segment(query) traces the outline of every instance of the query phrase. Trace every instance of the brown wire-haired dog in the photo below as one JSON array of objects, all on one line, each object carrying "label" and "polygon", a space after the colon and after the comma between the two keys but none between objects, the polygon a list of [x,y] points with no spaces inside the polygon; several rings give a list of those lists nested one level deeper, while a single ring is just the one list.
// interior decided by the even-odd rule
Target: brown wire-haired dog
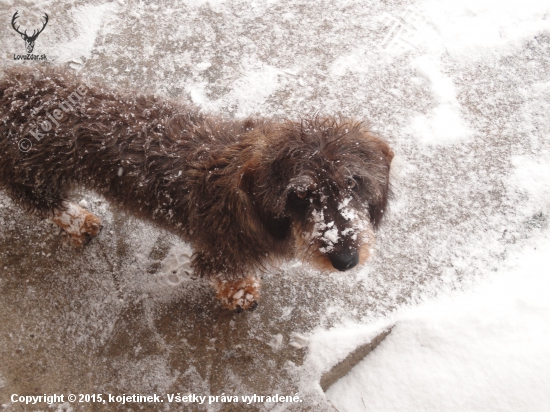
[{"label": "brown wire-haired dog", "polygon": [[345,271],[367,260],[374,241],[374,231],[383,217],[389,194],[389,171],[393,153],[385,142],[371,134],[362,123],[340,118],[313,116],[295,122],[264,119],[228,120],[200,113],[197,109],[155,97],[111,90],[99,85],[88,85],[66,71],[54,69],[18,69],[7,70],[0,84],[0,186],[20,205],[42,217],[49,217],[69,234],[78,247],[99,233],[102,224],[99,218],[67,200],[71,185],[78,184],[95,190],[126,211],[151,221],[178,234],[194,247],[192,266],[196,273],[211,280],[223,305],[231,309],[254,308],[259,297],[259,281],[255,276],[257,271],[281,259],[299,258],[321,269]]}]

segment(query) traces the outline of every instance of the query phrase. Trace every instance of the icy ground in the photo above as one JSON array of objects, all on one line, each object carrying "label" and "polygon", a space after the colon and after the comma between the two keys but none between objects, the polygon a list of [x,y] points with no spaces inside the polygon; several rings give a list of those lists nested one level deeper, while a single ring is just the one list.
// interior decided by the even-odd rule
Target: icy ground
[{"label": "icy ground", "polygon": [[[206,283],[192,280],[187,267],[188,250],[178,239],[112,209],[97,195],[84,192],[75,195],[106,221],[102,235],[80,254],[64,248],[52,227],[25,216],[0,193],[0,402],[9,410],[19,410],[8,401],[11,393],[32,394],[70,392],[236,394],[300,393],[302,404],[254,404],[250,410],[332,410],[318,383],[320,376],[383,325],[398,321],[389,337],[345,378],[329,389],[329,398],[342,410],[531,410],[549,410],[548,386],[548,250],[550,195],[550,3],[540,0],[325,1],[271,0],[247,2],[227,0],[80,2],[3,0],[0,4],[1,65],[23,64],[12,56],[24,52],[24,43],[8,24],[15,10],[20,10],[22,25],[36,26],[43,11],[50,15],[50,24],[37,39],[34,53],[46,54],[50,62],[69,65],[86,77],[188,100],[229,116],[262,115],[294,116],[316,110],[365,118],[394,148],[393,180],[395,199],[379,235],[375,259],[352,274],[322,276],[294,262],[264,275],[264,298],[257,312],[231,316],[218,309]],[[211,404],[207,410],[222,411],[229,405]],[[164,403],[163,409],[183,407]]]}]

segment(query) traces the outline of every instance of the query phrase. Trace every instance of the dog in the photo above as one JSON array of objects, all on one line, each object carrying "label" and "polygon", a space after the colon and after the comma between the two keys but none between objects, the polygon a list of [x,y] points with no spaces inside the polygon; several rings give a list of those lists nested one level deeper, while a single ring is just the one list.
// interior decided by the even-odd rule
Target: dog
[{"label": "dog", "polygon": [[260,295],[260,281],[256,274],[285,260],[297,258],[323,271],[346,271],[366,261],[371,254],[377,229],[386,213],[390,190],[389,174],[393,153],[387,142],[373,134],[364,123],[353,119],[315,114],[296,120],[253,118],[235,120],[201,112],[198,108],[155,96],[114,89],[101,84],[85,83],[67,69],[19,67],[5,70],[0,83],[0,187],[20,206],[42,218],[50,218],[69,235],[75,247],[80,247],[99,234],[102,226],[100,218],[68,200],[71,188],[80,185],[98,192],[119,208],[177,234],[193,247],[192,267],[197,275],[209,279],[215,288],[217,298],[225,308],[238,311],[255,308]]}]

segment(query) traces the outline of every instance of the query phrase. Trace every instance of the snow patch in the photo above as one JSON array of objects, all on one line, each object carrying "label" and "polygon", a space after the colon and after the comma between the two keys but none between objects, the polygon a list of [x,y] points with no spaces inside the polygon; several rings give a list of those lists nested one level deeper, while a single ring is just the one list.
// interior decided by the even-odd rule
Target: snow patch
[{"label": "snow patch", "polygon": [[291,336],[289,343],[289,345],[297,349],[300,349],[305,347],[308,346],[309,342],[309,338],[301,334],[293,332]]},{"label": "snow patch", "polygon": [[419,115],[412,119],[411,133],[419,138],[422,143],[429,144],[451,144],[469,137],[470,133],[463,121],[460,114],[461,109],[456,97],[456,91],[453,83],[450,77],[444,75],[437,62],[430,57],[426,55],[416,59],[412,64],[418,75],[423,76],[429,83],[433,94],[438,104],[428,115]]},{"label": "snow patch", "polygon": [[[281,77],[285,77],[288,72],[254,59],[247,59],[241,62],[240,69],[241,75],[235,80],[231,86],[231,91],[222,98],[218,100],[214,101],[209,100],[205,89],[209,86],[207,82],[197,82],[187,88],[193,102],[209,110],[218,111],[222,108],[234,105],[237,107],[235,115],[241,117],[245,117],[256,113],[258,107],[264,103],[272,94],[280,88],[281,84]],[[209,66],[204,65],[199,67],[200,70],[206,70]]]},{"label": "snow patch", "polygon": [[82,58],[90,58],[99,31],[107,19],[112,19],[117,18],[113,15],[118,11],[119,5],[113,2],[99,5],[84,5],[79,7],[75,7],[71,12],[71,23],[77,36],[68,41],[56,44],[49,53],[57,63],[71,62],[72,61],[80,64]]},{"label": "snow patch", "polygon": [[524,39],[531,38],[539,33],[550,29],[550,20],[547,16],[550,12],[550,7],[548,3],[537,0],[528,0],[524,1],[516,0],[501,1],[497,0],[463,0],[459,2],[451,0],[431,0],[419,6],[429,24],[423,28],[424,44],[432,53],[450,53],[456,57],[470,59],[479,59],[504,47]]},{"label": "snow patch", "polygon": [[[550,238],[541,245],[516,257],[517,267],[509,273],[500,274],[463,295],[447,295],[414,308],[401,310],[391,334],[347,375],[329,389],[326,394],[340,412],[414,410],[460,412],[467,410],[483,411],[544,410],[550,402],[550,303],[548,299],[550,286]],[[331,350],[319,350],[311,355],[311,362],[326,363],[326,357],[336,357]],[[358,328],[353,327],[339,335],[353,335]],[[312,342],[320,341],[324,344],[332,339],[318,339]]]},{"label": "snow patch", "polygon": [[550,205],[550,156],[547,155],[537,159],[531,156],[513,156],[511,160],[514,167],[511,174],[508,178],[508,190],[518,195],[523,206],[520,211],[524,217],[531,216],[536,213],[544,212],[549,213]]}]

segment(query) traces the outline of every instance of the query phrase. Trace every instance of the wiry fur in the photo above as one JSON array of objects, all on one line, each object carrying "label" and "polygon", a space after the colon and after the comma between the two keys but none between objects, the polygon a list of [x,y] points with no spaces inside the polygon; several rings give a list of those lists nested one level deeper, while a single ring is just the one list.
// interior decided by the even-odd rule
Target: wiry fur
[{"label": "wiry fur", "polygon": [[[194,247],[193,268],[198,275],[232,281],[246,278],[275,260],[299,257],[319,267],[330,268],[334,255],[344,250],[357,250],[362,262],[368,257],[373,238],[372,229],[379,225],[385,212],[389,194],[389,170],[393,153],[386,143],[372,134],[363,123],[341,118],[313,116],[296,121],[269,119],[227,120],[166,99],[109,89],[101,85],[87,85],[67,71],[55,69],[19,69],[6,71],[0,83],[0,185],[17,203],[44,218],[63,209],[72,186],[78,184],[97,191],[127,212],[151,221],[179,235]],[[61,102],[67,101],[79,86],[87,91],[39,142],[30,133],[41,125]],[[26,153],[18,148],[21,138],[28,138],[34,146]]]}]

